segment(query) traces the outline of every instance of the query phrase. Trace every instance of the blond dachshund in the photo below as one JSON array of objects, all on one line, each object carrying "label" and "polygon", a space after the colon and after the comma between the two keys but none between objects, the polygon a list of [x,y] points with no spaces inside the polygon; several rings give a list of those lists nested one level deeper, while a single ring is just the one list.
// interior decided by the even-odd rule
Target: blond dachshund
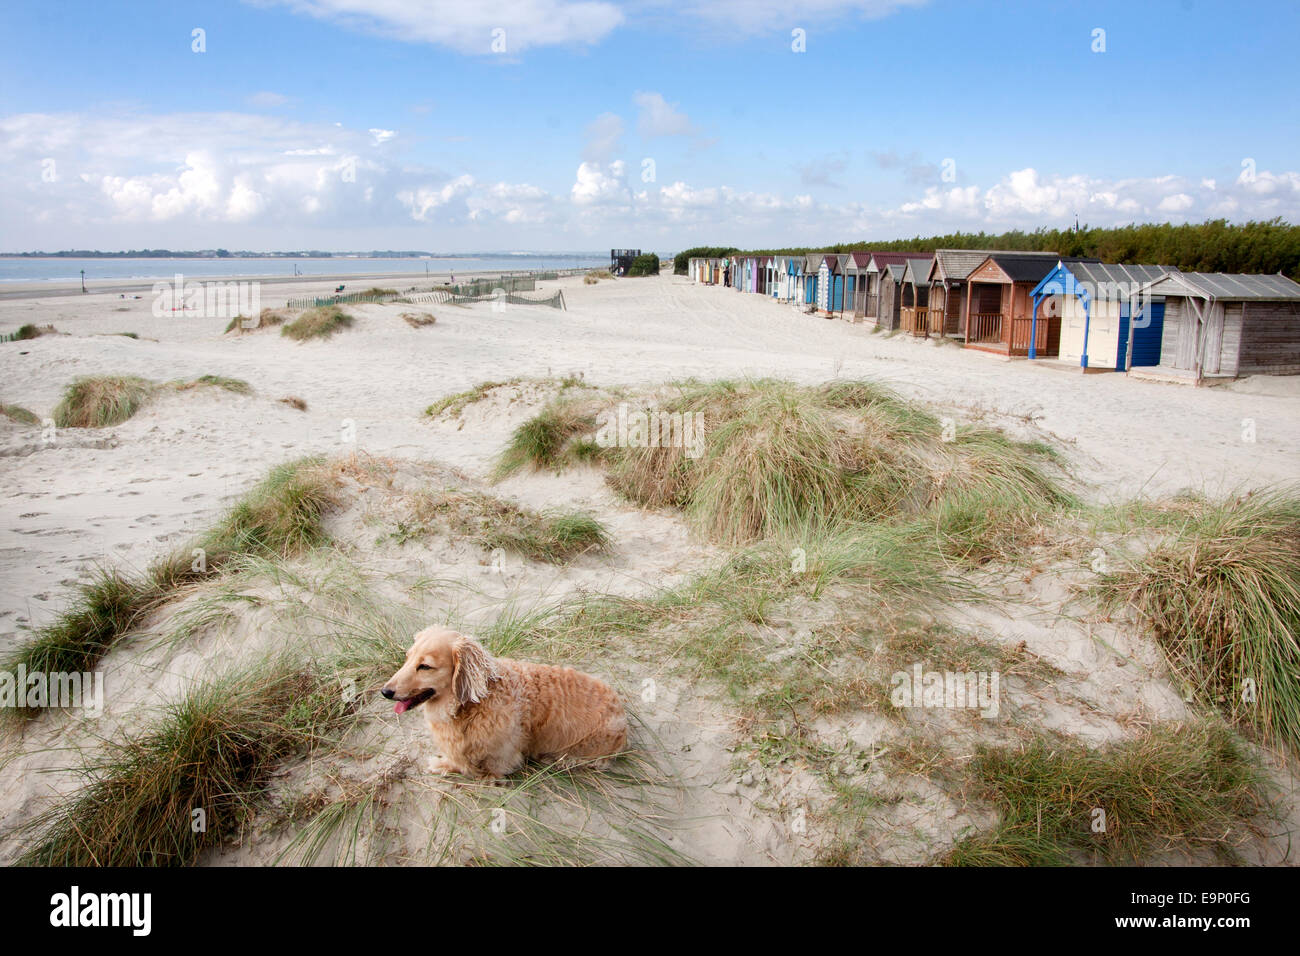
[{"label": "blond dachshund", "polygon": [[519,769],[527,759],[604,767],[626,746],[627,724],[624,708],[614,691],[599,679],[573,669],[493,657],[472,637],[434,626],[417,634],[403,665],[380,691],[385,698],[394,701],[397,715],[421,707],[442,756],[431,768],[441,773],[458,773],[481,778],[502,778]]}]

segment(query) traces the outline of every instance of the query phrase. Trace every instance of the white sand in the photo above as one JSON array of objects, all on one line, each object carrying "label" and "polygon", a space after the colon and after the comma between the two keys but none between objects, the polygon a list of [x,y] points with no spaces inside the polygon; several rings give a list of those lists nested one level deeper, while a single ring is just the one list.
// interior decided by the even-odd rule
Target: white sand
[{"label": "white sand", "polygon": [[[152,317],[150,300],[97,296],[0,302],[0,331],[47,322],[67,334],[0,346],[0,400],[49,416],[67,382],[83,374],[134,374],[161,381],[214,373],[246,379],[257,393],[249,398],[199,391],[164,397],[116,429],[61,433],[53,446],[42,446],[39,432],[0,420],[0,495],[6,513],[0,546],[0,642],[18,627],[48,621],[61,588],[84,563],[105,558],[142,566],[169,542],[205,526],[220,507],[281,461],[309,453],[350,451],[440,460],[481,474],[515,421],[508,415],[448,434],[432,430],[419,413],[433,399],[484,380],[579,372],[596,384],[649,384],[682,377],[780,376],[810,383],[838,376],[878,378],[961,419],[983,416],[990,424],[1032,434],[1023,417],[1074,447],[1073,466],[1095,497],[1119,497],[1200,487],[1216,491],[1300,478],[1300,377],[1248,379],[1204,389],[1137,381],[1120,374],[1087,376],[1023,361],[1009,362],[969,350],[871,334],[862,326],[807,316],[767,299],[668,276],[584,286],[578,279],[543,283],[543,290],[563,287],[569,310],[517,307],[495,314],[488,306],[436,308],[437,326],[415,331],[396,317],[411,306],[355,307],[358,325],[334,341],[296,344],[273,332],[225,337],[225,319]],[[321,282],[264,289],[263,305],[277,306],[291,296],[323,291]],[[273,400],[298,395],[310,404],[306,415]],[[340,440],[346,421],[355,422],[355,446]],[[1244,419],[1254,419],[1255,443],[1242,441]],[[134,331],[139,341],[108,333]]]},{"label": "white sand", "polygon": [[[585,284],[571,278],[541,284],[541,291],[564,288],[568,312],[539,307],[349,306],[358,323],[329,341],[297,344],[272,331],[223,336],[226,318],[153,318],[150,300],[103,295],[0,301],[0,332],[31,322],[54,325],[61,334],[0,346],[0,400],[48,417],[70,380],[86,374],[133,374],[160,381],[216,374],[247,380],[256,391],[247,397],[210,389],[164,394],[120,427],[63,431],[48,445],[39,430],[0,419],[0,494],[5,513],[0,549],[0,648],[51,619],[88,563],[142,566],[199,530],[276,464],[311,453],[338,455],[356,451],[413,461],[438,461],[482,482],[511,429],[536,408],[536,389],[505,390],[454,422],[432,423],[421,415],[431,400],[486,380],[579,373],[595,385],[652,384],[686,377],[775,376],[809,383],[839,377],[879,379],[959,420],[981,419],[1021,436],[1053,436],[1063,442],[1086,495],[1100,500],[1197,488],[1218,492],[1291,480],[1300,476],[1300,377],[1250,379],[1203,389],[1132,380],[1121,374],[1088,376],[1028,362],[1007,362],[973,351],[869,333],[865,326],[807,316],[767,299],[668,277]],[[590,507],[609,525],[619,543],[615,555],[544,573],[522,567],[513,579],[485,577],[473,549],[372,554],[366,559],[381,570],[435,572],[483,582],[485,618],[500,599],[553,597],[578,589],[632,593],[662,586],[708,563],[715,550],[693,539],[675,515],[643,512],[616,499],[593,470],[514,477],[494,490],[533,507]],[[969,625],[1032,650],[1069,672],[1073,703],[1021,701],[1048,726],[1061,726],[1093,743],[1120,736],[1131,723],[1184,713],[1152,647],[1113,630],[1105,638],[1143,667],[1102,667],[1081,624],[1052,617],[1064,597],[1028,593],[1020,612],[970,611]],[[774,832],[774,818],[754,810],[748,785],[731,779],[727,716],[676,687],[673,708],[647,720],[681,757],[677,767],[693,795],[683,815],[704,820],[691,849],[713,862],[798,860],[800,843]],[[70,765],[65,755],[46,754],[15,765],[0,798],[6,826],[28,815],[40,796],[73,784],[16,770]],[[903,809],[933,816],[924,827],[942,844],[971,820],[918,777]],[[314,281],[264,288],[264,307],[323,289]],[[861,748],[874,746],[870,723],[829,728]],[[779,795],[813,786],[797,775],[766,784]],[[435,312],[437,325],[412,330],[401,311]],[[364,516],[355,515],[342,525],[361,542]],[[306,414],[275,401],[290,394],[308,402]],[[915,859],[895,847],[885,847],[881,859]],[[1255,442],[1242,440],[1244,419],[1254,420]]]}]

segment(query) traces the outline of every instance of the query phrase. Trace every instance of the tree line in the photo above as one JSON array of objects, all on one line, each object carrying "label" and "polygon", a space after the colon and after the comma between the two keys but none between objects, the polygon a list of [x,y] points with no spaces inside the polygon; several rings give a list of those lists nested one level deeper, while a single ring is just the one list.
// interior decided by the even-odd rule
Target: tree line
[{"label": "tree line", "polygon": [[733,247],[698,247],[681,251],[675,256],[674,273],[686,275],[688,258],[718,258],[736,255],[788,255],[863,251],[930,252],[940,248],[1054,252],[1063,256],[1097,257],[1106,263],[1168,265],[1185,271],[1271,274],[1280,273],[1300,282],[1300,228],[1277,218],[1267,221],[1232,224],[1222,218],[1197,224],[1136,224],[1113,228],[1012,230],[998,234],[957,232],[944,235],[884,241],[861,241],[820,247],[744,250]]}]

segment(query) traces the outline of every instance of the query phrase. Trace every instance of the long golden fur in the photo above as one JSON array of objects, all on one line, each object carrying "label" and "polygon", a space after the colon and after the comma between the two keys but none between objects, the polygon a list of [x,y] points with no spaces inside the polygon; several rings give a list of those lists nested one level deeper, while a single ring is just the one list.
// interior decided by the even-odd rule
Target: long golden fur
[{"label": "long golden fur", "polygon": [[600,680],[571,668],[492,657],[475,639],[454,631],[432,626],[416,635],[405,662],[380,692],[395,703],[395,713],[421,708],[442,756],[431,769],[491,779],[508,776],[530,759],[548,762],[581,763],[604,767],[627,745],[627,722],[624,707],[613,690]]}]

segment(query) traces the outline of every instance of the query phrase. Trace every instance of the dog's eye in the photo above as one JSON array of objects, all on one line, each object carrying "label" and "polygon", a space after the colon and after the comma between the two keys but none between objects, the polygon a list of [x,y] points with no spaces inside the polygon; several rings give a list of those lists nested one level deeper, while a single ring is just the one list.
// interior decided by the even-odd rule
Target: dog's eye
[{"label": "dog's eye", "polygon": [[417,666],[417,671],[424,670],[430,670],[434,669],[429,665],[425,664],[421,664]]}]

